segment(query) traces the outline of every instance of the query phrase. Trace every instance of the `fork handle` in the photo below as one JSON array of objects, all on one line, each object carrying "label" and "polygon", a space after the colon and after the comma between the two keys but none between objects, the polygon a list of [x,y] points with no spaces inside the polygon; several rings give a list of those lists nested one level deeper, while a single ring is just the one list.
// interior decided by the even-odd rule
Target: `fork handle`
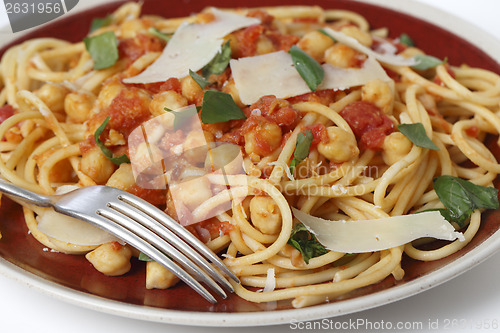
[{"label": "fork handle", "polygon": [[17,199],[22,201],[28,203],[41,207],[52,207],[52,201],[49,196],[41,195],[28,190],[17,186],[0,178],[0,192],[5,194],[14,199]]}]

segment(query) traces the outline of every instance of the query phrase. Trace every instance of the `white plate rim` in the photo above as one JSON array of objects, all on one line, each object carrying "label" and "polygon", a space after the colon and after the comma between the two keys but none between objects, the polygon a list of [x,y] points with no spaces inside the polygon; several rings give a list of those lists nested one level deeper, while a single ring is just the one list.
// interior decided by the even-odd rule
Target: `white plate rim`
[{"label": "white plate rim", "polygon": [[[0,273],[37,291],[65,302],[104,313],[148,321],[191,326],[236,327],[264,326],[314,320],[349,314],[388,304],[430,289],[443,283],[471,269],[481,263],[500,250],[500,229],[475,248],[456,260],[434,271],[407,283],[367,295],[334,303],[330,303],[301,309],[240,313],[210,312],[200,312],[173,310],[130,304],[101,297],[72,289],[48,280],[25,270],[0,257]],[[462,19],[434,7],[411,0],[406,0],[401,7],[401,0],[355,0],[396,10],[424,20],[454,33],[476,46],[500,64],[500,41],[489,33]],[[89,9],[93,4],[102,3],[97,0],[87,0],[86,5],[78,8],[80,10]],[[9,41],[1,40],[0,47]],[[22,34],[14,34],[17,39]]]}]

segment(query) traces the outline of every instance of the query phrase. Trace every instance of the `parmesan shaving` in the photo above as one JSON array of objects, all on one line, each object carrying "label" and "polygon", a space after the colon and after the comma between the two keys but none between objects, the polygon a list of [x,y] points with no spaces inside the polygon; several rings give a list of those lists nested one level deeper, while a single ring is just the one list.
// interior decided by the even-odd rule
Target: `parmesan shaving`
[{"label": "parmesan shaving", "polygon": [[123,82],[128,83],[144,83],[161,82],[171,78],[181,78],[189,75],[189,69],[196,72],[209,63],[220,50],[225,36],[234,31],[255,24],[259,24],[260,20],[256,18],[247,17],[232,13],[226,12],[213,8],[212,12],[215,18],[213,21],[206,24],[191,24],[184,22],[176,31],[158,59],[138,75],[133,77],[124,79]]},{"label": "parmesan shaving", "polygon": [[[82,246],[100,245],[108,242],[115,241],[121,242],[117,238],[103,230],[83,221],[56,212],[52,209],[46,209],[36,217],[38,224],[37,226],[38,230],[48,236],[60,241]],[[63,185],[56,189],[56,194],[63,194],[79,188],[78,186],[70,185]]]},{"label": "parmesan shaving", "polygon": [[412,66],[417,64],[416,60],[412,58],[405,58],[402,56],[388,53],[384,53],[384,54],[376,52],[360,43],[355,39],[342,33],[343,32],[336,31],[330,28],[325,28],[322,30],[339,42],[345,45],[350,47],[355,50],[362,53],[375,58],[381,62],[388,64],[399,66]]},{"label": "parmesan shaving", "polygon": [[427,237],[451,241],[457,239],[461,241],[465,239],[462,233],[456,231],[450,223],[444,219],[440,213],[436,211],[377,219],[356,221],[331,221],[309,215],[297,209],[292,208],[295,217],[311,232],[324,247],[330,250],[345,253],[362,253],[379,251],[403,245],[420,238]]},{"label": "parmesan shaving", "polygon": [[[294,67],[291,55],[283,51],[280,51],[262,55],[231,60],[230,64],[235,84],[242,102],[249,105],[255,102],[264,95],[274,95],[278,98],[287,98],[307,93],[311,91],[300,75]],[[387,82],[393,82],[379,63],[372,57],[368,57],[361,68],[341,68],[332,66],[328,64],[321,65],[325,72],[324,81],[318,86],[318,90],[326,89],[343,90],[356,86],[361,86],[372,80],[377,79]]]}]

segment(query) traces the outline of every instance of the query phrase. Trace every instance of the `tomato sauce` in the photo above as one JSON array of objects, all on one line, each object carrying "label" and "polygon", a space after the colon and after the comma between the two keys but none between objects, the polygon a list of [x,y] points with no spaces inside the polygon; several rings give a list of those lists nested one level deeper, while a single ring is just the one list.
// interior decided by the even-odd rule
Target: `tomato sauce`
[{"label": "tomato sauce", "polygon": [[131,132],[142,123],[149,119],[151,115],[146,97],[140,95],[139,89],[133,87],[131,88],[126,88],[121,90],[117,97],[115,97],[108,108],[102,112],[110,116],[109,126],[122,134],[126,140]]},{"label": "tomato sauce", "polygon": [[302,129],[302,133],[303,133],[308,130],[312,131],[313,139],[311,143],[311,149],[315,148],[318,144],[322,142],[327,144],[329,140],[328,135],[326,128],[323,124],[320,123],[316,124],[307,126]]},{"label": "tomato sauce", "polygon": [[1,107],[0,108],[0,124],[7,119],[13,115],[14,115],[15,111],[15,110],[11,105],[7,104]]},{"label": "tomato sauce", "polygon": [[133,87],[140,88],[146,90],[152,94],[156,94],[162,92],[171,90],[177,92],[177,93],[181,93],[181,84],[178,78],[170,78],[169,79],[163,82],[159,82],[143,84],[125,84],[129,87]]},{"label": "tomato sauce", "polygon": [[164,47],[160,39],[156,37],[149,35],[142,34],[138,34],[136,37],[124,39],[119,42],[118,49],[120,58],[126,58],[128,61],[128,65],[132,64],[132,63],[143,55],[149,52],[161,52]]},{"label": "tomato sauce", "polygon": [[268,14],[257,10],[249,13],[248,16],[259,18],[261,20],[261,24],[250,26],[237,32],[233,33],[235,45],[232,45],[233,55],[236,58],[253,56],[257,55],[258,41],[267,39],[273,45],[274,51],[282,50],[288,52],[292,45],[296,44],[300,37],[280,33],[273,25],[274,18]]},{"label": "tomato sauce", "polygon": [[346,106],[340,113],[340,114],[350,126],[359,142],[361,149],[372,149],[376,150],[380,149],[386,136],[393,132],[394,128],[393,122],[377,107],[372,103],[361,101],[356,101]]},{"label": "tomato sauce", "polygon": [[279,126],[284,128],[285,130],[296,125],[300,119],[301,115],[299,111],[292,108],[287,101],[279,99],[272,95],[271,95],[261,97],[258,101],[251,105],[246,111],[246,113],[251,113],[252,111],[257,109],[260,110],[260,114],[267,119],[275,123]]},{"label": "tomato sauce", "polygon": [[148,202],[154,205],[159,206],[165,205],[166,201],[166,190],[160,189],[147,189],[143,188],[136,184],[134,184],[126,191],[139,197]]},{"label": "tomato sauce", "polygon": [[322,104],[327,106],[332,103],[336,101],[337,94],[344,93],[340,91],[335,91],[332,89],[327,90],[321,90],[300,95],[289,98],[287,100],[290,104],[294,104],[302,102],[313,102]]}]

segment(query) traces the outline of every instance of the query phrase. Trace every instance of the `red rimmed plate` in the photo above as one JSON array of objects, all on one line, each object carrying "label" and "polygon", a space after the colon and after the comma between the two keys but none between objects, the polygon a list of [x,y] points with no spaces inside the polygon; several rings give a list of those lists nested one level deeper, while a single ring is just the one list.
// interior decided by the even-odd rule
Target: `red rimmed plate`
[{"label": "red rimmed plate", "polygon": [[[3,237],[0,241],[0,270],[20,276],[39,287],[70,301],[100,310],[133,317],[177,323],[204,325],[257,325],[285,322],[292,318],[304,320],[325,317],[362,310],[408,296],[442,282],[471,267],[471,263],[478,263],[494,252],[499,242],[500,217],[498,212],[489,213],[474,241],[463,251],[439,261],[426,263],[405,260],[404,267],[407,274],[404,280],[397,283],[389,278],[376,285],[361,289],[350,299],[300,310],[290,309],[289,302],[280,302],[278,309],[270,311],[267,306],[249,303],[235,296],[216,305],[206,303],[187,287],[182,286],[166,291],[145,289],[143,263],[137,262],[131,272],[122,277],[106,277],[96,271],[83,257],[69,256],[48,251],[28,234],[23,222],[19,207],[4,199],[0,213]],[[325,8],[337,8],[353,10],[365,16],[374,28],[388,26],[392,37],[404,32],[410,34],[421,48],[427,52],[442,58],[447,57],[452,64],[466,63],[500,73],[500,67],[497,62],[472,44],[436,26],[415,18],[395,12],[389,9],[363,3],[343,0],[322,0],[314,3]],[[86,11],[44,27],[22,38],[50,36],[79,42],[86,34],[91,20],[96,17],[103,17],[118,5],[110,4]],[[172,17],[189,15],[215,3],[201,0],[185,1],[185,5],[171,7],[160,1],[145,1],[143,12]],[[235,7],[248,5],[248,1],[218,1],[216,7]],[[257,1],[250,2],[252,6],[284,5],[284,1]],[[287,1],[286,5],[301,4],[301,1]],[[260,321],[254,321],[257,315]]]}]

